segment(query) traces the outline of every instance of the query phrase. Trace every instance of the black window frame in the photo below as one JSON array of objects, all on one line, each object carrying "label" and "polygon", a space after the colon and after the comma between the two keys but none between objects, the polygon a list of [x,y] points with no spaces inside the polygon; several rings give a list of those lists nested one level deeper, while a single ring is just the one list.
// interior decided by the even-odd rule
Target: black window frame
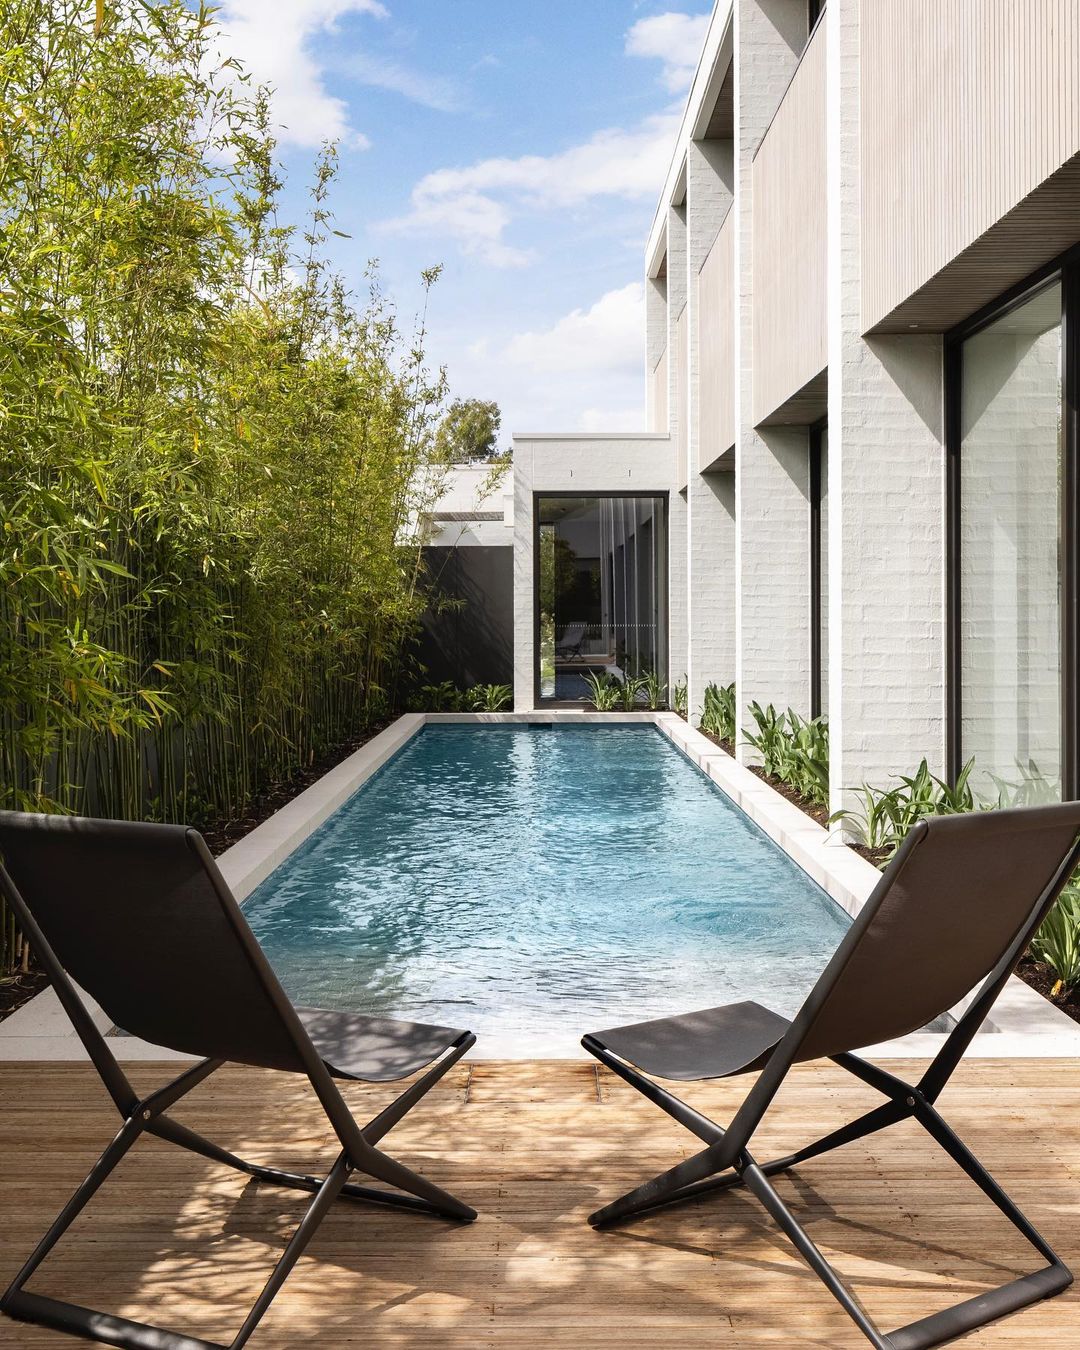
[{"label": "black window frame", "polygon": [[669,650],[664,655],[669,694],[673,687],[670,666],[670,604],[671,546],[669,522],[670,508],[670,491],[665,489],[651,491],[639,489],[621,490],[573,489],[545,490],[532,488],[533,576],[532,595],[533,617],[533,707],[539,709],[587,707],[583,700],[542,699],[541,693],[540,648],[540,500],[563,499],[659,499],[661,503],[664,542],[662,575],[656,579],[657,599],[663,603],[665,639]]},{"label": "black window frame", "polygon": [[1059,255],[944,334],[944,406],[946,522],[946,768],[948,781],[954,785],[963,766],[961,463],[961,421],[964,342],[1056,282],[1062,286],[1062,480],[1059,528],[1061,552],[1061,677],[1060,684],[1061,788],[1064,801],[1080,797],[1080,244]]},{"label": "black window frame", "polygon": [[811,719],[822,715],[822,686],[823,650],[821,626],[822,606],[822,535],[821,531],[823,434],[827,425],[827,418],[822,418],[808,428],[809,479],[808,484],[809,506],[809,529],[810,641],[809,648],[810,682],[809,698]]}]

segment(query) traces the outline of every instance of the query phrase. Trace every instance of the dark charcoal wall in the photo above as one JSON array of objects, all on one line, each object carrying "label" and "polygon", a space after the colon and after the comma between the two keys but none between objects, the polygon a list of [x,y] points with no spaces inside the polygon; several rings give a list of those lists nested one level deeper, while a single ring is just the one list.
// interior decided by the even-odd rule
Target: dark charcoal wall
[{"label": "dark charcoal wall", "polygon": [[426,548],[424,558],[439,594],[464,601],[463,606],[438,613],[429,610],[422,622],[423,629],[417,649],[418,658],[428,669],[424,683],[438,683],[449,679],[462,688],[481,683],[513,683],[513,548],[508,546],[472,546],[450,549]]}]

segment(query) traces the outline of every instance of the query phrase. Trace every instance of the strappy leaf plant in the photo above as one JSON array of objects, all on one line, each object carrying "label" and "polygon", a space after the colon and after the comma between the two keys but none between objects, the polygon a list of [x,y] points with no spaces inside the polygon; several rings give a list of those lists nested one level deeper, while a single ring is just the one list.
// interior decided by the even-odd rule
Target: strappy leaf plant
[{"label": "strappy leaf plant", "polygon": [[672,705],[673,711],[683,718],[687,717],[688,707],[688,678],[684,675],[675,685],[672,692]]},{"label": "strappy leaf plant", "polygon": [[1035,958],[1048,966],[1056,979],[1050,993],[1052,998],[1069,993],[1080,981],[1080,888],[1074,880],[1061,895],[1039,929],[1031,945],[1031,951]]},{"label": "strappy leaf plant", "polygon": [[621,706],[624,711],[633,711],[639,708],[641,695],[646,692],[646,680],[642,677],[637,677],[626,674],[618,683]]},{"label": "strappy leaf plant", "polygon": [[641,679],[641,689],[644,694],[646,707],[651,711],[657,711],[666,707],[667,695],[667,684],[655,672],[649,671]]},{"label": "strappy leaf plant", "polygon": [[610,675],[591,672],[584,678],[587,689],[586,700],[596,711],[612,711],[618,708],[622,700],[622,688],[620,682]]},{"label": "strappy leaf plant", "polygon": [[969,783],[975,762],[971,758],[963,767],[954,786],[930,773],[925,757],[913,775],[898,775],[898,786],[882,789],[865,784],[854,794],[860,803],[857,808],[837,811],[831,819],[845,821],[852,825],[866,848],[885,851],[885,861],[892,857],[909,831],[919,820],[929,816],[960,813],[977,808]]},{"label": "strappy leaf plant", "polygon": [[469,692],[469,699],[472,709],[478,711],[498,712],[508,708],[513,702],[513,691],[511,686],[507,684],[481,684],[473,687]]},{"label": "strappy leaf plant", "polygon": [[719,739],[734,743],[736,734],[736,695],[734,682],[723,687],[711,682],[705,689],[700,726],[702,731]]}]

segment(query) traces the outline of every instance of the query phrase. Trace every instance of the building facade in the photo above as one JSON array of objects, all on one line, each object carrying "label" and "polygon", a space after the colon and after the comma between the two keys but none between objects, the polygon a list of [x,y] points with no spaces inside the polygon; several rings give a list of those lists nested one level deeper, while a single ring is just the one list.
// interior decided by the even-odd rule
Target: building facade
[{"label": "building facade", "polygon": [[932,772],[953,775],[971,758],[980,791],[1032,777],[1054,793],[1080,793],[1080,423],[1080,128],[1080,5],[1070,0],[718,0],[646,248],[647,434],[514,437],[514,687],[519,710],[581,697],[574,666],[660,674],[672,686],[686,676],[690,719],[697,720],[706,685],[735,683],[740,711],[752,701],[829,717],[833,809],[864,781],[879,786],[927,758]]}]

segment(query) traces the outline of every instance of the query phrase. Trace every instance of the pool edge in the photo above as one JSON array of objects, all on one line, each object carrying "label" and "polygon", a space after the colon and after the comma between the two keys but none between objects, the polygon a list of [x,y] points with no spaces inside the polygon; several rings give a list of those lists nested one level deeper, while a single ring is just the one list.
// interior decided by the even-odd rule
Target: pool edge
[{"label": "pool edge", "polygon": [[[837,833],[825,829],[676,714],[669,712],[599,712],[576,709],[501,713],[412,713],[403,715],[218,857],[218,866],[241,903],[342,804],[427,725],[565,724],[570,725],[653,725],[745,813],[786,854],[852,916],[858,914],[881,874],[844,844]],[[967,1052],[974,1057],[1049,1058],[1080,1056],[1080,1026],[1014,975],[993,1009],[992,1028],[978,1032]],[[86,1060],[86,1053],[50,987],[0,1024],[0,1060]],[[932,1056],[942,1037],[917,1033],[867,1051],[883,1058]],[[191,1059],[127,1036],[111,1040],[114,1053],[121,1060]],[[96,1023],[105,1031],[111,1021],[92,1000],[85,1000]],[[951,1011],[958,1016],[970,1000],[971,994]]]}]

